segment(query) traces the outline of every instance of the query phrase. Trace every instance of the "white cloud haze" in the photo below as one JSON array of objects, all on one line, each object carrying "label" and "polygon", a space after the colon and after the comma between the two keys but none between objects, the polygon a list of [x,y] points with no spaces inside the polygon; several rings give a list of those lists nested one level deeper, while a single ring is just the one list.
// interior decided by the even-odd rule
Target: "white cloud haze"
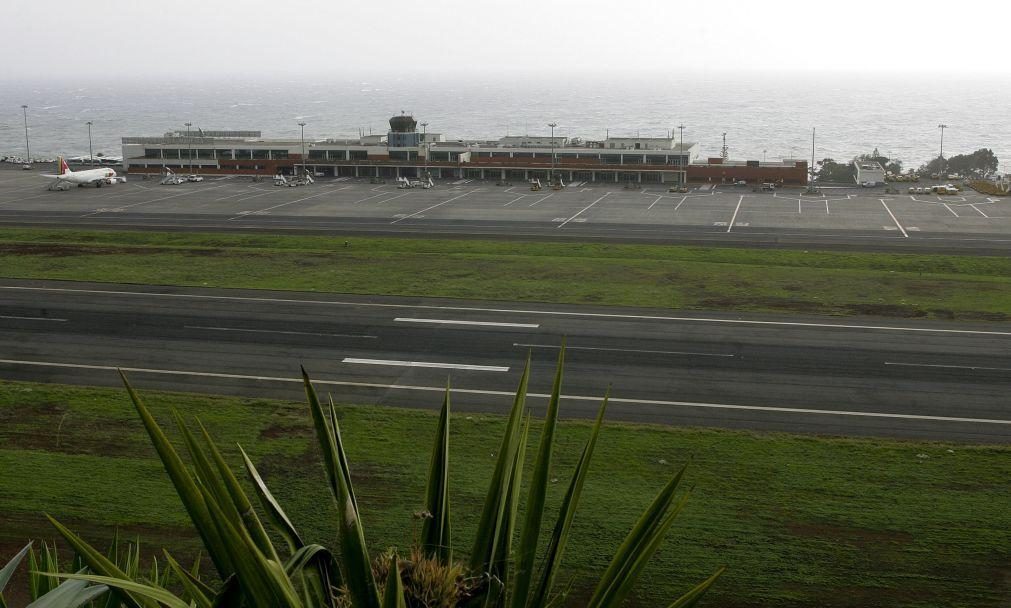
[{"label": "white cloud haze", "polygon": [[343,2],[239,0],[177,0],[167,3],[132,0],[89,1],[8,2],[0,26],[0,47],[6,55],[5,78],[81,75],[75,66],[105,66],[105,77],[156,76],[162,71],[198,76],[233,74],[354,74],[371,71],[456,73],[522,71],[549,74],[719,70],[830,70],[886,73],[932,72],[941,77],[967,71],[1009,75],[1007,33],[1011,18],[1011,3],[970,0],[956,3],[927,0],[916,2],[849,0],[845,2],[805,2],[794,0],[699,2],[640,0],[609,1],[525,0],[460,0]]}]

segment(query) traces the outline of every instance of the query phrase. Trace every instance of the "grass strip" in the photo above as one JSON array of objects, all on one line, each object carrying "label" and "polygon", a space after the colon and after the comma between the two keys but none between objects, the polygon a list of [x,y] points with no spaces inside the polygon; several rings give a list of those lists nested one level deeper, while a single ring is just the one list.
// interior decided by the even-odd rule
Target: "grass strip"
[{"label": "grass strip", "polygon": [[1003,257],[866,253],[642,245],[349,237],[17,229],[0,229],[0,277],[305,291],[624,306],[692,310],[768,312],[1000,321],[1011,320],[1011,259]]},{"label": "grass strip", "polygon": [[[563,565],[562,581],[575,580],[571,605],[579,605],[636,517],[676,468],[691,458],[688,481],[696,487],[688,507],[641,582],[636,604],[655,607],[725,563],[730,568],[706,602],[714,606],[1002,606],[1011,592],[1011,489],[1011,448],[929,442],[831,438],[605,423]],[[52,512],[95,543],[104,544],[118,526],[126,535],[138,534],[151,552],[162,546],[182,555],[193,555],[198,543],[123,390],[0,381],[0,556],[9,555],[27,539],[55,536],[39,513]],[[187,417],[200,416],[233,465],[240,463],[235,444],[245,447],[286,510],[308,539],[333,545],[335,519],[312,438],[311,422],[305,404],[258,399],[143,392],[155,415],[168,424],[170,404]],[[420,537],[420,522],[411,516],[424,505],[424,480],[437,417],[433,412],[370,406],[340,406],[341,422],[370,548],[408,547]],[[504,420],[498,416],[456,413],[452,422],[451,488],[458,553],[469,546]],[[591,423],[564,420],[557,430],[558,446],[547,498],[549,513],[557,509]],[[532,432],[530,450],[539,438]]]}]

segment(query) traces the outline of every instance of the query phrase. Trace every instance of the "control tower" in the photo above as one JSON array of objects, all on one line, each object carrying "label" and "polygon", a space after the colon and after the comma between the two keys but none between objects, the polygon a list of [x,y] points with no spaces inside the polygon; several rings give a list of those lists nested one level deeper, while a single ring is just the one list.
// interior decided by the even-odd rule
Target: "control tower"
[{"label": "control tower", "polygon": [[410,115],[405,115],[402,111],[401,115],[390,118],[390,130],[388,133],[388,147],[392,148],[407,147],[417,147],[420,145],[421,137],[417,130],[417,121]]}]

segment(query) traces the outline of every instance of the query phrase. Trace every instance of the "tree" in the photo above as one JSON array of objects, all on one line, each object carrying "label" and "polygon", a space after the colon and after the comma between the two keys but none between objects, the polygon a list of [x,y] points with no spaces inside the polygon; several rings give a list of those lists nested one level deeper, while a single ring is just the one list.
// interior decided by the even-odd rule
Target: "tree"
[{"label": "tree", "polygon": [[947,159],[936,158],[921,166],[919,170],[920,174],[958,174],[964,176],[981,178],[996,172],[999,166],[999,161],[991,149],[982,148],[970,154],[953,156]]},{"label": "tree", "polygon": [[818,163],[819,167],[817,174],[818,181],[823,182],[853,183],[855,179],[855,170],[851,163],[844,164],[838,163],[830,158],[826,158]]},{"label": "tree", "polygon": [[947,161],[946,167],[946,173],[957,173],[961,175],[982,178],[997,171],[999,166],[999,162],[992,150],[983,148],[967,155],[960,155],[954,156]]}]

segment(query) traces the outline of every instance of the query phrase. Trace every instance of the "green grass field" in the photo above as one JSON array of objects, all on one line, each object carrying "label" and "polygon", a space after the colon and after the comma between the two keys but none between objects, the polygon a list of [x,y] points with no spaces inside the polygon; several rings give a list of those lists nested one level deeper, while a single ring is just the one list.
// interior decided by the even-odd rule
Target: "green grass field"
[{"label": "green grass field", "polygon": [[[687,480],[695,489],[688,507],[640,583],[637,606],[657,606],[726,563],[730,568],[704,604],[710,606],[967,606],[1006,606],[1011,592],[1011,447],[818,437],[614,424],[605,425],[564,562],[575,581],[572,605],[576,606],[642,509],[682,463],[691,461]],[[49,511],[103,547],[116,528],[140,537],[151,550],[161,546],[191,557],[197,546],[195,536],[123,390],[0,382],[0,558],[11,555],[27,538],[53,538],[40,513]],[[312,440],[311,422],[305,404],[265,400],[143,392],[146,399],[167,429],[170,405],[188,417],[199,416],[237,465],[235,443],[243,445],[307,539],[333,546],[335,515]],[[339,411],[367,535],[373,552],[389,546],[410,547],[420,530],[412,514],[422,508],[424,482],[436,419],[433,412],[376,407],[342,406]],[[453,417],[451,485],[457,550],[467,552],[504,420],[497,416],[457,414]],[[588,422],[562,422],[548,507],[553,515],[589,429]]]},{"label": "green grass field", "polygon": [[1001,321],[1011,320],[1011,259],[999,257],[893,254],[636,245],[349,237],[350,247],[344,247],[345,237],[0,229],[0,277],[313,291],[364,294],[421,296],[724,311],[748,311]]}]

